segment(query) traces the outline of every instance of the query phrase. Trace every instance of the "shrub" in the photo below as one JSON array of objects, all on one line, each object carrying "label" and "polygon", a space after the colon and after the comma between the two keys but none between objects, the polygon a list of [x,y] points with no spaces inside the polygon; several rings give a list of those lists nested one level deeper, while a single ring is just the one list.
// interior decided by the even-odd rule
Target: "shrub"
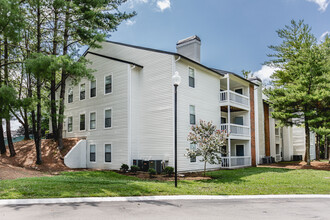
[{"label": "shrub", "polygon": [[164,170],[166,174],[170,177],[171,177],[174,172],[174,168],[170,166],[167,166]]},{"label": "shrub", "polygon": [[150,176],[150,178],[154,175],[156,174],[156,170],[152,168],[149,168],[148,172]]},{"label": "shrub", "polygon": [[129,166],[126,164],[122,164],[120,170],[125,173],[129,170]]},{"label": "shrub", "polygon": [[137,166],[135,165],[132,165],[131,168],[131,172],[135,173],[141,169]]}]

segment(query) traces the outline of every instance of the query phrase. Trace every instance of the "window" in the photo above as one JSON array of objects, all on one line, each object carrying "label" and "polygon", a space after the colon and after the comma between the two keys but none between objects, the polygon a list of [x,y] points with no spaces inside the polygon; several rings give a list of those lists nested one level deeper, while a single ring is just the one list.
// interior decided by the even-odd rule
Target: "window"
[{"label": "window", "polygon": [[195,87],[195,70],[194,69],[189,67],[189,86],[193,88]]},{"label": "window", "polygon": [[[197,147],[196,149],[196,144],[190,144],[190,150],[192,151],[196,151]],[[191,163],[195,163],[196,161],[196,157],[190,157],[190,161]]]},{"label": "window", "polygon": [[234,123],[238,125],[244,125],[243,120],[243,116],[239,116],[234,118]]},{"label": "window", "polygon": [[111,93],[112,91],[112,75],[109,75],[105,77],[105,94]]},{"label": "window", "polygon": [[236,156],[244,156],[244,145],[236,145]]},{"label": "window", "polygon": [[95,97],[96,95],[96,81],[94,80],[95,81],[91,81],[90,86],[90,97]]},{"label": "window", "polygon": [[90,114],[90,128],[91,130],[96,129],[96,114],[97,113],[93,112],[91,113]]},{"label": "window", "polygon": [[96,145],[95,144],[91,144],[90,147],[90,162],[95,162],[96,160]]},{"label": "window", "polygon": [[68,103],[72,103],[73,101],[73,89],[71,88],[69,88],[68,93]]},{"label": "window", "polygon": [[68,131],[68,132],[72,132],[73,120],[73,118],[72,117],[68,117],[68,129],[67,127]]},{"label": "window", "polygon": [[112,123],[111,120],[112,115],[112,111],[111,109],[107,109],[106,111],[105,109],[105,128],[110,128],[112,124],[110,123]]},{"label": "window", "polygon": [[84,100],[85,98],[85,83],[84,83],[80,85],[80,100]]},{"label": "window", "polygon": [[80,117],[80,129],[81,131],[85,130],[85,114],[81,114]]},{"label": "window", "polygon": [[235,92],[241,94],[243,94],[243,88],[238,88],[240,89],[235,89]]},{"label": "window", "polygon": [[195,108],[195,106],[191,105],[190,106],[190,123],[191,125],[195,125],[196,123]]},{"label": "window", "polygon": [[105,162],[111,162],[111,144],[105,144]]},{"label": "window", "polygon": [[278,144],[276,144],[276,154],[279,155],[280,153],[280,145]]},{"label": "window", "polygon": [[275,128],[275,135],[278,136],[279,136],[279,128]]},{"label": "window", "polygon": [[226,124],[227,122],[226,123],[226,118],[225,117],[221,117],[221,124]]}]

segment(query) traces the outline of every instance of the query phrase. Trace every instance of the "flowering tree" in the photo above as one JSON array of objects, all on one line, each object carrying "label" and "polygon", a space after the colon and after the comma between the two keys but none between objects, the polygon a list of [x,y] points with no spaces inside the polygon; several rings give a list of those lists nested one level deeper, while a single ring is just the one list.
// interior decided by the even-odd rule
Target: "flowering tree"
[{"label": "flowering tree", "polygon": [[200,120],[199,124],[192,126],[191,131],[188,136],[188,140],[192,144],[196,144],[196,149],[191,150],[187,149],[186,157],[191,158],[196,158],[197,156],[201,156],[201,162],[204,162],[204,177],[206,170],[206,163],[213,164],[221,163],[221,158],[220,154],[225,152],[222,147],[226,145],[226,139],[227,133],[224,131],[217,130],[216,126],[211,123],[213,122],[207,122]]}]

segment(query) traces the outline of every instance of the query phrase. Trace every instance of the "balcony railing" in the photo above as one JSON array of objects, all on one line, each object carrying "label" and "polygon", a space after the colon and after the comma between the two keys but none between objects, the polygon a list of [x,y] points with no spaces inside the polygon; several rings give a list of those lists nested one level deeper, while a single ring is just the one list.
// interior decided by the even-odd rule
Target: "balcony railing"
[{"label": "balcony railing", "polygon": [[249,99],[248,97],[235,92],[230,90],[228,90],[220,92],[220,102],[228,102],[228,96],[230,102],[235,102],[241,104],[245,106],[249,106]]},{"label": "balcony railing", "polygon": [[227,168],[232,167],[250,166],[251,166],[251,157],[249,156],[233,156],[229,157],[222,157],[221,163],[221,167]]},{"label": "balcony railing", "polygon": [[221,130],[226,130],[229,135],[242,136],[248,136],[250,135],[249,131],[249,127],[247,126],[240,125],[234,124],[230,124],[230,127],[228,128],[229,125],[227,124],[221,124],[220,127]]}]

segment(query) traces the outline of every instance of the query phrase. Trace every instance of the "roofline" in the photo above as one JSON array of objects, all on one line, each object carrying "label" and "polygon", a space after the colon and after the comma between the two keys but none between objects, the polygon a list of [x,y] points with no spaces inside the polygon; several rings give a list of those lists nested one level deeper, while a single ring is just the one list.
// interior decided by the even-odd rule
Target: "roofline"
[{"label": "roofline", "polygon": [[145,50],[154,52],[166,54],[175,56],[179,56],[189,61],[210,71],[217,74],[218,75],[223,76],[225,75],[218,72],[213,70],[213,69],[206,66],[189,58],[177,53],[166,51],[150,48],[139,46],[118,42],[106,40],[105,42],[110,43],[118,44],[119,45],[131,47],[133,48]]},{"label": "roofline", "polygon": [[143,66],[135,63],[124,60],[123,60],[116,58],[112,57],[97,53],[88,51],[87,52],[86,54],[91,54],[97,56],[103,57],[104,58],[109,59],[120,62],[136,66],[138,67],[143,68]]},{"label": "roofline", "polygon": [[259,86],[259,85],[247,79],[246,79],[243,77],[235,73],[228,71],[218,69],[214,68],[211,69],[218,70],[223,72],[227,72],[225,73],[230,74],[239,78],[245,81],[254,85]]}]

